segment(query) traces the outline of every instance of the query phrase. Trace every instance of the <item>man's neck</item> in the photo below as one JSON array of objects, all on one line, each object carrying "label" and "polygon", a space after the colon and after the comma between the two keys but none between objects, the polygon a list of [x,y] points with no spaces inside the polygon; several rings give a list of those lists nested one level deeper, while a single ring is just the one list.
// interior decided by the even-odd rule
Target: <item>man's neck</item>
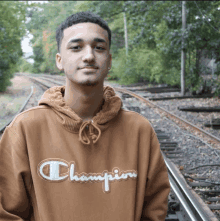
[{"label": "man's neck", "polygon": [[102,85],[88,86],[84,86],[76,84],[74,84],[67,79],[66,82],[65,92],[64,99],[67,105],[84,121],[90,120],[101,110],[103,103],[103,83]]}]

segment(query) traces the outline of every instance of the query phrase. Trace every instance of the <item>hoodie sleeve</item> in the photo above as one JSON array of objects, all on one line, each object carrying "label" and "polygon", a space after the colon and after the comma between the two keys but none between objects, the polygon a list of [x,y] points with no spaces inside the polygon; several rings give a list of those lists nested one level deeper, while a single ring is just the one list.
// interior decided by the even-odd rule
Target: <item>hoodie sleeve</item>
[{"label": "hoodie sleeve", "polygon": [[22,141],[22,133],[19,134],[10,127],[6,127],[6,128],[0,142],[0,220],[17,221],[30,220],[32,208],[30,204],[30,197],[29,197],[31,185],[31,179],[29,163],[26,147],[24,139]]},{"label": "hoodie sleeve", "polygon": [[151,138],[151,143],[150,158],[147,179],[145,193],[144,202],[142,212],[141,221],[164,221],[167,213],[168,205],[168,195],[170,191],[170,186],[168,176],[167,168],[164,161],[160,148],[160,145],[155,132],[156,131],[152,130],[153,132]]}]

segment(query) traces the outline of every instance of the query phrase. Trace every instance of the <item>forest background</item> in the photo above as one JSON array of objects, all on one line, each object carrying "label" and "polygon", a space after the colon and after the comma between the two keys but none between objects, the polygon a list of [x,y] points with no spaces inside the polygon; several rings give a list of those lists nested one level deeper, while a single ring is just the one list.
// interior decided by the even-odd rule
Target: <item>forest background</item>
[{"label": "forest background", "polygon": [[[112,66],[107,79],[116,81],[121,84],[129,84],[139,82],[166,84],[180,88],[181,58],[181,51],[183,47],[186,52],[186,66],[185,77],[186,91],[192,94],[209,93],[213,90],[218,97],[220,93],[220,1],[186,1],[186,29],[183,33],[182,26],[182,1],[49,1],[43,4],[24,1],[13,1],[15,2],[0,1],[0,91],[5,91],[10,84],[10,80],[14,75],[15,72],[26,72],[33,73],[64,74],[57,69],[55,62],[55,56],[57,52],[57,45],[55,35],[57,27],[69,16],[74,13],[82,11],[90,11],[97,14],[107,21],[112,32],[112,42],[111,51],[113,59]],[[30,64],[23,56],[21,48],[21,41],[28,31],[33,35],[31,42],[33,50],[33,54],[30,58],[34,59],[34,63]],[[205,65],[202,61],[203,56],[208,59],[215,59],[216,67],[214,75],[208,80],[203,77],[212,73],[212,70]],[[127,21],[128,45],[128,54],[126,57],[124,22],[124,15]],[[185,44],[182,44],[183,37]]]}]

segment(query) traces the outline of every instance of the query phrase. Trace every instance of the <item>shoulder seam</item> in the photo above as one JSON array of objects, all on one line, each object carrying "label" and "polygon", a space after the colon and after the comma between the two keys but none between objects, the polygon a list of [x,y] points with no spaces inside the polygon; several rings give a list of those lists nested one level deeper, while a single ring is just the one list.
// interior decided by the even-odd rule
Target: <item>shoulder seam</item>
[{"label": "shoulder seam", "polygon": [[9,125],[14,125],[11,123],[14,123],[17,119],[17,118],[30,111],[38,110],[45,109],[51,109],[48,107],[43,107],[38,109],[32,108],[28,109],[24,111],[23,111],[20,113],[16,115],[15,116]]},{"label": "shoulder seam", "polygon": [[16,117],[30,111],[38,110],[45,109],[51,109],[48,107],[41,106],[40,108],[36,108],[40,106],[37,106],[37,107],[31,108],[24,111],[18,114]]},{"label": "shoulder seam", "polygon": [[127,112],[131,112],[137,114],[148,121],[149,121],[150,124],[150,121],[144,116],[139,113],[138,113],[134,111],[122,109],[123,111]]}]

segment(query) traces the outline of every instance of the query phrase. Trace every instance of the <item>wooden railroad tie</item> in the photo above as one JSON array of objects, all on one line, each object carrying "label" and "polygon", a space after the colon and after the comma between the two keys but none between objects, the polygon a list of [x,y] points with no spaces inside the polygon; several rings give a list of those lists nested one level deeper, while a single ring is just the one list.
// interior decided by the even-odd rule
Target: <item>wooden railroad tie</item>
[{"label": "wooden railroad tie", "polygon": [[183,107],[178,107],[178,110],[182,111],[197,112],[220,112],[220,106],[208,107],[200,107],[190,106],[187,106]]}]

